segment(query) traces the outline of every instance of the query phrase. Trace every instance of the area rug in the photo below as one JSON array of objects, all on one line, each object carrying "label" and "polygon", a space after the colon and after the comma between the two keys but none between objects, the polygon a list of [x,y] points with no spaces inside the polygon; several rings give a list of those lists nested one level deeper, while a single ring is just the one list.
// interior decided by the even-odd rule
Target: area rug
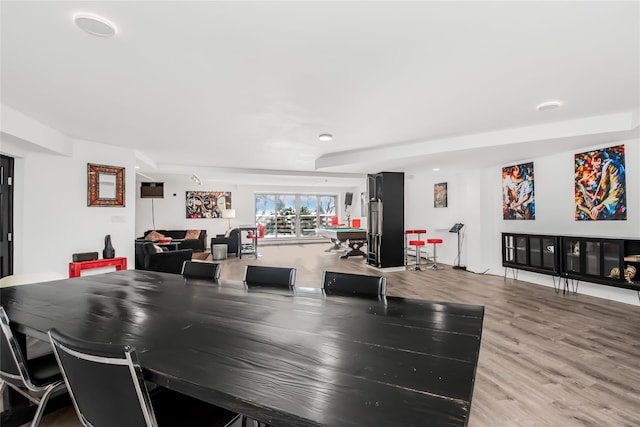
[{"label": "area rug", "polygon": [[206,252],[194,252],[192,255],[192,259],[195,260],[207,260],[209,257],[210,256],[210,252],[208,251],[204,251]]}]

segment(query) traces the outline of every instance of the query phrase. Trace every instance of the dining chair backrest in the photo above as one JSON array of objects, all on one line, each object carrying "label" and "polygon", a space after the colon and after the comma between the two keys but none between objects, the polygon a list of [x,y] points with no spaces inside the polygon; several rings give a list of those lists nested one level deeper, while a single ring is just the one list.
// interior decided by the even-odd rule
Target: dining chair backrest
[{"label": "dining chair backrest", "polygon": [[21,381],[28,388],[34,388],[26,366],[26,360],[16,338],[15,337],[11,328],[9,319],[4,308],[0,306],[0,324],[1,328],[0,347],[0,374],[4,380]]},{"label": "dining chair backrest", "polygon": [[214,281],[218,280],[220,276],[221,268],[219,263],[205,262],[189,261],[185,261],[183,265],[182,271],[182,275],[187,278],[197,278],[210,280]]},{"label": "dining chair backrest", "polygon": [[43,415],[47,403],[52,396],[66,392],[65,384],[63,380],[57,363],[53,355],[49,353],[33,358],[27,361],[10,325],[10,321],[4,307],[0,306],[0,390],[4,391],[6,385],[24,396],[37,405],[31,425],[33,427],[38,426]]},{"label": "dining chair backrest", "polygon": [[363,275],[359,274],[324,271],[322,278],[322,286],[326,295],[358,296],[362,297],[377,298],[384,297],[386,293],[386,278],[383,276]]},{"label": "dining chair backrest", "polygon": [[135,350],[130,346],[90,342],[77,339],[53,329],[48,334],[78,415],[85,426],[105,426],[109,425],[125,427],[155,426],[156,422],[154,413]]},{"label": "dining chair backrest", "polygon": [[245,267],[244,281],[247,287],[257,286],[272,287],[287,289],[294,289],[296,268],[249,265]]}]

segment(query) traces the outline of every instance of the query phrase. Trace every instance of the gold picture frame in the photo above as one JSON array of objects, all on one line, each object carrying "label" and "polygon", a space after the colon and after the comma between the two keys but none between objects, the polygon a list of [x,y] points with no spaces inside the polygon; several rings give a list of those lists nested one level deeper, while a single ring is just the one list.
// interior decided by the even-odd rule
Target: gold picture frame
[{"label": "gold picture frame", "polygon": [[87,163],[87,181],[88,185],[87,196],[87,206],[108,206],[125,207],[125,167],[119,167]]}]

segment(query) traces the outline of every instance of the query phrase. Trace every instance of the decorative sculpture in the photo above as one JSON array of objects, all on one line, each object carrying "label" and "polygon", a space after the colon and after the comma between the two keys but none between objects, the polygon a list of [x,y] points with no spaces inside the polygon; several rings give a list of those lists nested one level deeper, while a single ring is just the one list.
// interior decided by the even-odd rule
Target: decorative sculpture
[{"label": "decorative sculpture", "polygon": [[627,265],[624,272],[624,277],[628,284],[633,284],[633,280],[632,279],[636,276],[637,270],[635,266],[631,265]]},{"label": "decorative sculpture", "polygon": [[103,258],[106,259],[111,259],[115,257],[115,251],[113,245],[112,247],[111,239],[110,235],[106,235],[105,238],[105,246],[103,252]]}]

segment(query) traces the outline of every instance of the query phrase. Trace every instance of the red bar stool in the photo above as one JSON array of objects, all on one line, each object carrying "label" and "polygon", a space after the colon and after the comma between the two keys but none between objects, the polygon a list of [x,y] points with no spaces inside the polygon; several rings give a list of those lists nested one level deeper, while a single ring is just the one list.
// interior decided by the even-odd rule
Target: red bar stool
[{"label": "red bar stool", "polygon": [[412,240],[408,242],[410,246],[415,246],[416,248],[416,264],[414,268],[414,270],[421,271],[420,264],[421,259],[420,248],[423,246],[425,246],[425,242],[421,240]]},{"label": "red bar stool", "polygon": [[404,235],[405,240],[404,243],[404,265],[408,265],[408,247],[410,246],[408,242],[408,238],[407,236],[411,234],[417,234],[418,236],[418,240],[420,240],[420,234],[426,234],[427,230],[426,229],[422,229],[420,230],[405,230]]},{"label": "red bar stool", "polygon": [[437,265],[436,246],[438,244],[442,244],[443,240],[438,238],[435,238],[431,239],[427,239],[427,243],[429,244],[433,244],[433,262],[434,262],[431,268],[436,270],[441,268]]}]

